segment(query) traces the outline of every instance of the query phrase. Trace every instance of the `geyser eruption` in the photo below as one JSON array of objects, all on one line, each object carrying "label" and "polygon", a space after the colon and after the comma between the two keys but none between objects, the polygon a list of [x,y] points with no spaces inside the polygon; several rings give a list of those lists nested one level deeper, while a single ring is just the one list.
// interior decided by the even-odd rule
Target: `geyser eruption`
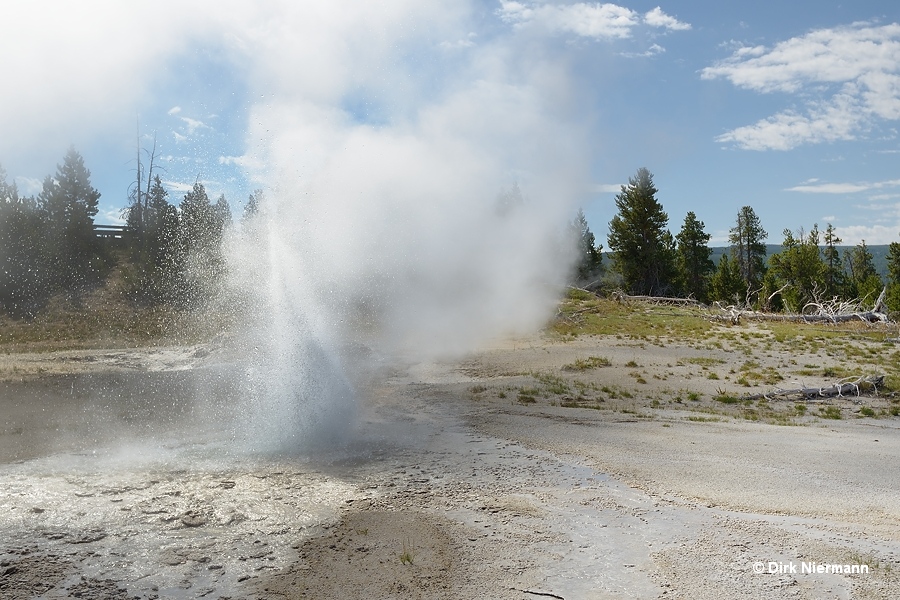
[{"label": "geyser eruption", "polygon": [[[588,188],[586,125],[570,121],[574,99],[566,62],[549,46],[530,46],[527,32],[509,25],[480,2],[420,2],[416,0],[303,2],[215,3],[199,0],[125,9],[115,3],[97,2],[90,8],[55,6],[68,65],[15,63],[13,72],[51,87],[38,98],[16,93],[2,145],[14,140],[27,151],[37,138],[32,132],[70,122],[72,132],[130,131],[136,106],[179,71],[170,65],[214,65],[218,80],[177,87],[184,96],[209,88],[217,99],[230,94],[247,99],[244,155],[219,157],[220,163],[243,165],[253,186],[267,190],[257,224],[238,233],[230,250],[230,270],[251,315],[241,337],[243,404],[236,409],[238,425],[254,447],[291,449],[335,438],[351,419],[356,396],[351,385],[365,355],[385,362],[401,356],[424,359],[457,354],[492,336],[540,327],[566,276],[569,254],[564,228]],[[76,18],[75,12],[94,15],[84,30],[62,26]],[[3,42],[28,48],[31,36],[15,31]],[[51,56],[40,52],[12,51],[7,56]],[[54,110],[47,104],[65,96],[67,103]],[[113,41],[97,31],[115,30]]]},{"label": "geyser eruption", "polygon": [[343,440],[352,420],[355,397],[336,352],[334,333],[324,326],[323,315],[309,292],[308,279],[304,269],[305,257],[275,228],[257,220],[248,223],[240,238],[234,241],[231,262],[236,284],[244,296],[247,321],[241,336],[245,374],[241,418],[237,420],[239,438],[253,451],[275,452],[311,449]]},{"label": "geyser eruption", "polygon": [[[564,230],[578,196],[586,190],[582,139],[565,117],[566,79],[558,65],[531,61],[490,42],[462,54],[440,49],[434,37],[415,36],[389,14],[368,14],[340,24],[356,43],[348,48],[338,35],[322,37],[313,62],[285,38],[268,41],[284,44],[278,65],[262,64],[270,94],[252,110],[245,164],[261,166],[255,176],[269,187],[256,229],[238,237],[231,270],[259,306],[248,336],[255,436],[290,447],[340,436],[341,425],[349,423],[355,396],[348,381],[363,367],[363,355],[385,361],[403,357],[423,360],[462,353],[493,336],[536,329],[544,322],[568,272],[571,249]],[[466,15],[459,13],[435,30],[450,37],[465,29]],[[418,80],[419,61],[409,57],[425,55],[436,62],[430,82]],[[368,348],[365,354],[347,352],[347,347]],[[341,68],[323,74],[321,63]],[[392,86],[405,81],[402,95]]]},{"label": "geyser eruption", "polygon": [[[344,144],[319,168],[304,177],[276,171],[278,186],[268,196],[257,230],[243,237],[232,268],[255,295],[259,313],[250,334],[255,390],[263,390],[254,413],[273,428],[264,438],[294,441],[337,434],[336,424],[347,423],[353,398],[344,370],[360,371],[362,356],[348,356],[347,346],[370,348],[368,355],[387,360],[412,357],[419,360],[455,355],[494,335],[534,329],[543,323],[567,273],[568,247],[564,230],[569,204],[553,193],[548,203],[530,191],[545,195],[554,185],[528,172],[535,185],[508,186],[502,194],[502,183],[511,169],[484,150],[479,140],[460,139],[452,130],[405,136],[356,125],[343,132]],[[269,163],[278,166],[298,159],[272,152]],[[303,139],[304,130],[284,132]],[[510,146],[525,143],[510,138]],[[261,249],[267,256],[254,258]]]}]

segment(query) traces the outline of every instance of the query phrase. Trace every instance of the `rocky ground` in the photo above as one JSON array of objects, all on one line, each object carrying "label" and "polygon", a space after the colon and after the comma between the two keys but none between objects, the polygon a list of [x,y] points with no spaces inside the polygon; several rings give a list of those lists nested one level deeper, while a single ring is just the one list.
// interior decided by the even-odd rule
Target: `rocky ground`
[{"label": "rocky ground", "polygon": [[[897,598],[900,592],[900,419],[891,415],[893,397],[833,399],[819,403],[730,401],[740,395],[799,380],[829,384],[828,369],[848,368],[846,356],[829,356],[827,344],[799,351],[772,341],[769,331],[746,328],[703,341],[641,340],[599,335],[564,339],[542,335],[499,342],[461,361],[423,365],[412,361],[360,375],[358,421],[349,442],[314,455],[257,455],[237,451],[218,417],[228,393],[215,347],[9,355],[0,360],[0,598],[496,598],[501,599],[580,598]],[[855,340],[856,370],[880,363],[870,349],[893,357],[894,346]],[[867,565],[869,573],[802,573],[812,565]],[[842,419],[824,418],[827,406],[835,406]]]}]

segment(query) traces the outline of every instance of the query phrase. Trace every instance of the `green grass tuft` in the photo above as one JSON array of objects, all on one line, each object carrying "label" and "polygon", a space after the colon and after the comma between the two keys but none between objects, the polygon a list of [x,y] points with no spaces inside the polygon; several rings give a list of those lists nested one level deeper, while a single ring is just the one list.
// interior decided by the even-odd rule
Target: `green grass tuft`
[{"label": "green grass tuft", "polygon": [[590,356],[584,359],[577,359],[572,363],[564,365],[562,369],[566,371],[581,371],[598,368],[611,366],[611,362],[607,357],[594,356]]},{"label": "green grass tuft", "polygon": [[838,420],[842,419],[842,416],[840,408],[832,405],[833,406],[826,406],[820,407],[819,411],[819,415],[823,418],[827,419]]}]

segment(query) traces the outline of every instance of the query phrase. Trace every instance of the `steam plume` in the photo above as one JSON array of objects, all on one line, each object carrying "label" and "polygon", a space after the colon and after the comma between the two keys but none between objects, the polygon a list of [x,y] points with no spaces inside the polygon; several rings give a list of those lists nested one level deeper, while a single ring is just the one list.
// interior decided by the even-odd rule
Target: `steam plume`
[{"label": "steam plume", "polygon": [[[392,0],[375,4],[345,0],[314,3],[275,1],[255,5],[199,1],[155,3],[152,11],[101,1],[80,3],[78,16],[68,3],[45,2],[54,15],[90,25],[84,34],[58,28],[86,77],[83,81],[68,72],[51,79],[36,110],[24,101],[4,113],[0,125],[10,131],[48,121],[54,126],[86,122],[101,132],[108,128],[103,116],[127,114],[187,53],[218,52],[232,65],[233,83],[252,91],[244,157],[249,177],[268,189],[260,227],[243,235],[232,250],[232,269],[259,310],[247,346],[252,349],[248,375],[260,424],[272,437],[295,439],[346,421],[354,399],[345,375],[348,366],[340,348],[349,341],[364,342],[386,357],[404,353],[426,358],[463,352],[493,335],[537,328],[544,320],[567,270],[568,252],[561,233],[586,182],[586,144],[567,115],[569,87],[564,64],[518,44],[514,31],[481,26],[484,7],[478,3]],[[523,190],[523,202],[510,208],[498,206],[497,196],[515,183]],[[17,64],[21,78],[35,83],[48,64]],[[75,90],[74,100],[65,111],[55,88]]]}]

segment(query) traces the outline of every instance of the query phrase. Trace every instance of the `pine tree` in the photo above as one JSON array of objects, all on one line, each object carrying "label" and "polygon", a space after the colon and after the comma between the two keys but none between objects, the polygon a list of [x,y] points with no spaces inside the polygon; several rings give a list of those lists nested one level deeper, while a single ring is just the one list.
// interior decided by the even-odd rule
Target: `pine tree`
[{"label": "pine tree", "polygon": [[765,273],[766,246],[765,241],[768,235],[762,227],[759,219],[752,207],[744,205],[738,213],[735,227],[730,230],[729,240],[732,245],[732,256],[740,273],[746,289],[750,291],[759,289]]},{"label": "pine tree", "polygon": [[5,170],[0,166],[0,308],[15,318],[34,318],[50,296],[51,289],[44,251],[46,239],[45,224],[39,212],[34,198],[20,198],[15,183],[7,183]]},{"label": "pine tree", "polygon": [[718,266],[710,281],[711,295],[712,299],[730,303],[741,304],[746,290],[745,286],[736,262],[730,259],[728,253],[724,253],[720,259]]},{"label": "pine tree", "polygon": [[186,280],[185,302],[189,304],[203,303],[216,293],[225,273],[225,260],[222,244],[224,230],[231,221],[230,209],[223,195],[213,206],[202,183],[197,182],[185,196],[181,204],[179,219],[179,251],[184,253],[187,266],[185,270]]},{"label": "pine tree", "polygon": [[178,211],[173,205],[167,203],[158,214],[158,238],[155,242],[157,249],[157,253],[154,257],[155,270],[159,302],[165,302],[175,305],[184,304],[189,292],[186,280],[186,252],[181,239],[180,226],[180,219]]},{"label": "pine tree", "polygon": [[859,244],[845,252],[845,263],[847,274],[847,295],[852,298],[857,298],[863,302],[874,302],[883,288],[883,283],[875,268],[873,257],[864,239]]},{"label": "pine tree", "polygon": [[685,294],[690,295],[702,302],[706,302],[708,298],[709,279],[716,267],[710,258],[712,250],[708,246],[711,235],[705,232],[703,222],[698,220],[694,212],[690,211],[686,216],[680,232],[676,237],[677,245],[677,268],[682,290]]},{"label": "pine tree", "polygon": [[140,206],[142,218],[141,224],[142,234],[135,241],[131,267],[126,273],[128,290],[132,298],[148,304],[169,303],[179,304],[179,299],[185,295],[185,259],[179,227],[178,211],[168,200],[168,194],[158,174],[153,179],[142,203],[133,207]]},{"label": "pine tree", "polygon": [[[796,238],[788,228],[784,230],[783,250],[770,258],[770,269],[775,279],[776,289],[784,287],[781,294],[785,307],[795,312],[800,312],[807,303],[820,299],[825,290],[822,285],[827,265],[822,261],[819,246],[819,230],[815,224],[807,236],[801,230]],[[766,290],[770,293],[775,290]]]},{"label": "pine tree", "polygon": [[217,235],[220,239],[225,229],[227,229],[232,224],[232,216],[230,207],[223,193],[213,206],[213,214],[215,221],[215,225],[217,229]]},{"label": "pine tree", "polygon": [[570,230],[577,246],[577,257],[575,265],[577,280],[585,281],[599,272],[602,264],[602,246],[595,245],[595,237],[588,225],[583,211],[579,209],[575,219],[570,225]]},{"label": "pine tree", "polygon": [[191,190],[186,193],[180,205],[181,236],[183,240],[185,248],[190,251],[207,245],[209,239],[213,237],[214,227],[214,219],[210,200],[202,183],[195,182]]},{"label": "pine tree", "polygon": [[11,184],[7,182],[7,172],[0,164],[0,204],[14,204],[19,201],[18,190],[15,181]]},{"label": "pine tree", "polygon": [[836,234],[835,229],[830,222],[825,230],[823,255],[825,264],[824,279],[825,295],[826,299],[832,299],[837,297],[841,294],[844,287],[844,280],[840,253],[837,247],[841,244],[842,240]]},{"label": "pine tree", "polygon": [[38,205],[46,222],[48,263],[52,280],[61,288],[79,292],[88,284],[97,281],[102,275],[105,268],[105,254],[93,231],[93,218],[97,213],[100,194],[90,183],[90,171],[86,168],[82,156],[71,147],[57,169],[56,177],[47,177],[43,183],[43,189],[38,199]]},{"label": "pine tree", "polygon": [[889,246],[887,259],[888,275],[888,292],[886,300],[886,304],[891,311],[900,313],[900,243],[896,242],[892,242]]},{"label": "pine tree", "polygon": [[242,220],[247,221],[255,217],[259,212],[260,206],[264,201],[264,193],[262,189],[257,189],[251,194],[250,194],[247,202],[244,206]]},{"label": "pine tree", "polygon": [[525,203],[523,195],[517,183],[515,181],[511,189],[501,191],[496,200],[496,213],[501,217],[506,216],[516,211]]},{"label": "pine tree", "polygon": [[614,199],[619,212],[609,223],[608,243],[614,257],[614,267],[622,275],[625,285],[631,293],[664,295],[672,289],[675,277],[674,252],[674,240],[667,229],[668,217],[656,197],[658,191],[654,186],[651,173],[642,167]]}]

